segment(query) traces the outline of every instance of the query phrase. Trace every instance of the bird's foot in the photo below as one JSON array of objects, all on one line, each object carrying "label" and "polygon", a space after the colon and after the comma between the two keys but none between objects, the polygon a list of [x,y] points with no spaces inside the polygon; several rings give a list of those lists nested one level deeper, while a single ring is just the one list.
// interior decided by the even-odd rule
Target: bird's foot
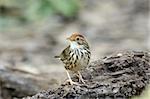
[{"label": "bird's foot", "polygon": [[79,79],[79,81],[83,83],[85,85],[86,85],[85,81],[82,77],[81,73],[79,72],[78,71],[78,75],[77,75]]},{"label": "bird's foot", "polygon": [[79,85],[77,86],[82,85],[77,82],[72,81],[72,80],[69,79],[64,82],[67,83],[68,83],[69,81],[70,85]]}]

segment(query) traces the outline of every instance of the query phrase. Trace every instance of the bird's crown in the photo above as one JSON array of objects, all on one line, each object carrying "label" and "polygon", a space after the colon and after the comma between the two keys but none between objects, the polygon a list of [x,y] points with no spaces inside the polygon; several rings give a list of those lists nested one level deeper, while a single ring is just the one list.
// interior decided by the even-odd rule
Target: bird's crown
[{"label": "bird's crown", "polygon": [[75,41],[77,39],[75,38],[80,38],[84,39],[84,36],[79,33],[76,32],[74,33],[69,37],[67,39],[71,41]]}]

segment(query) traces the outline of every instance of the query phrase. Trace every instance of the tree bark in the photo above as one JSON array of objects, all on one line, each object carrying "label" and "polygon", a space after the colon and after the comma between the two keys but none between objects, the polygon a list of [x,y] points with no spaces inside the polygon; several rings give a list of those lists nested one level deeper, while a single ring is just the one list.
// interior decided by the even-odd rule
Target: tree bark
[{"label": "tree bark", "polygon": [[28,72],[17,69],[16,68],[8,67],[0,65],[0,99],[13,99],[14,97],[19,98],[27,96],[36,94],[36,93],[41,92],[39,91],[47,87],[51,85],[49,85],[49,81],[48,81],[43,77],[37,74],[33,74]]},{"label": "tree bark", "polygon": [[[136,95],[140,95],[147,86],[149,82],[150,76],[150,54],[147,52],[137,52],[133,51],[131,52],[121,52],[104,58],[97,61],[92,62],[86,69],[82,71],[83,78],[85,79],[86,83],[87,84],[81,84],[83,83],[79,82],[80,85],[71,85],[68,83],[63,84],[57,89],[53,90],[49,89],[49,90],[38,93],[31,97],[27,97],[23,99],[126,99]],[[76,78],[75,75],[72,79],[77,82],[78,82],[77,76]]]}]

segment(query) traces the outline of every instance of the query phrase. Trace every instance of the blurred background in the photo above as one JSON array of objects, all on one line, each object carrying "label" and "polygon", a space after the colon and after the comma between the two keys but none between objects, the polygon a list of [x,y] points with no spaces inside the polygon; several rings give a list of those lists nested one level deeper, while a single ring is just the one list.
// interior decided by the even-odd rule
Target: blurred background
[{"label": "blurred background", "polygon": [[57,86],[67,78],[63,65],[60,61],[54,58],[54,56],[59,54],[68,44],[65,38],[69,36],[74,32],[79,32],[86,36],[90,44],[92,55],[91,61],[97,60],[105,56],[105,55],[109,55],[115,52],[121,51],[132,50],[138,50],[148,51],[150,47],[150,33],[148,32],[149,28],[148,26],[149,10],[148,0],[0,0],[0,65],[12,67],[21,70],[35,74],[47,79],[50,84],[49,86]]}]

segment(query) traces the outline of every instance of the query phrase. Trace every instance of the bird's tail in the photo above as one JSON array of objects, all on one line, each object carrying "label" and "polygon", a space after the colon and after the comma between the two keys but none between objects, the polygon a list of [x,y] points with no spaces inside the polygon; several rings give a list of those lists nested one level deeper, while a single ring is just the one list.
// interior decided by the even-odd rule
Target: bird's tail
[{"label": "bird's tail", "polygon": [[60,56],[54,56],[54,58],[60,58]]}]

